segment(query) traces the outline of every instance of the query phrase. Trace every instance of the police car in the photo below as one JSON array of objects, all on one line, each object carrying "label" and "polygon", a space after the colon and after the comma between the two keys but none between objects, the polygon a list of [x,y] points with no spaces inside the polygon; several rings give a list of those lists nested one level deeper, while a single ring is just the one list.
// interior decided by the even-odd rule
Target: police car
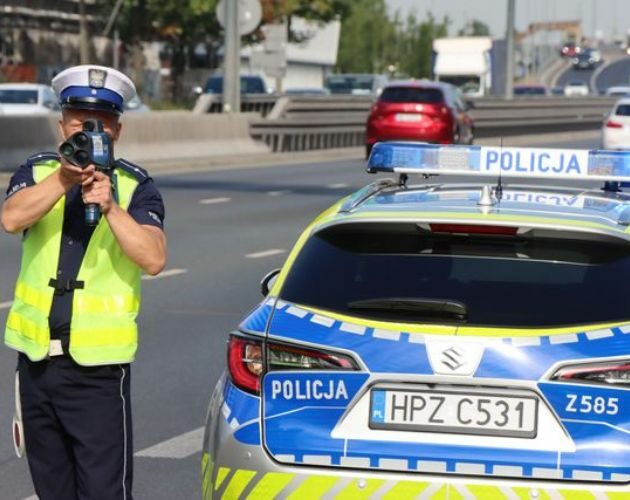
[{"label": "police car", "polygon": [[[368,172],[393,172],[395,179],[380,179],[327,209],[302,234],[279,274],[262,280],[266,297],[228,338],[226,374],[220,379],[210,401],[202,461],[203,498],[240,498],[629,499],[630,493],[630,298],[625,288],[630,280],[630,197],[619,189],[620,183],[630,180],[630,154],[622,152],[431,145],[416,143],[378,143],[368,160]],[[436,183],[435,174],[477,176],[473,183]],[[575,181],[588,181],[592,188],[575,187]],[[420,173],[418,186],[408,178]]]}]

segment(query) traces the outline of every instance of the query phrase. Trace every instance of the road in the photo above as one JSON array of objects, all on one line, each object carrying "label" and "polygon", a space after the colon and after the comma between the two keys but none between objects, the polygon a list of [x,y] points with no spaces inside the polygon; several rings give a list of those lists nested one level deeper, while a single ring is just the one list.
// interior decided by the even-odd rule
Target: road
[{"label": "road", "polygon": [[[375,179],[363,172],[363,161],[345,161],[191,173],[158,177],[156,181],[164,196],[167,211],[166,224],[169,243],[168,271],[162,278],[143,281],[144,297],[140,321],[141,347],[132,371],[132,393],[134,400],[135,479],[134,488],[136,500],[199,499],[200,433],[211,389],[224,367],[226,336],[234,329],[245,312],[260,300],[259,280],[268,271],[280,265],[303,227],[319,212],[343,195]],[[19,500],[34,495],[26,461],[15,458],[10,437],[10,425],[13,408],[13,374],[16,354],[5,348],[0,349],[0,499]],[[5,322],[20,255],[19,239],[0,233],[0,325]],[[597,147],[596,140],[556,144],[560,147]]]},{"label": "road", "polygon": [[577,81],[584,82],[589,86],[591,93],[597,94],[605,91],[608,87],[616,85],[630,85],[630,57],[625,56],[620,59],[591,70],[569,68],[562,73],[556,81],[556,85],[563,88],[568,82]]},{"label": "road", "polygon": [[573,69],[573,67],[570,67],[559,76],[556,82],[556,86],[560,87],[564,87],[570,82],[578,81],[583,82],[589,87],[591,92],[594,90],[591,86],[591,80],[596,69],[586,70],[588,69]]},{"label": "road", "polygon": [[630,85],[630,57],[624,57],[624,58],[614,62],[604,68],[598,76],[597,79],[597,88],[604,90],[610,86],[621,85]]}]

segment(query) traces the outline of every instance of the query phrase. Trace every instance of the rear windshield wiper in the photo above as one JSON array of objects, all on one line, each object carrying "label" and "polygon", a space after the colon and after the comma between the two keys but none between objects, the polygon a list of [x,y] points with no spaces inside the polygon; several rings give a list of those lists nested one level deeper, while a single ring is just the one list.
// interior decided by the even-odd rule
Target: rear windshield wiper
[{"label": "rear windshield wiper", "polygon": [[361,310],[380,311],[392,313],[411,313],[423,316],[437,317],[442,318],[450,318],[462,321],[467,320],[467,308],[465,304],[458,301],[447,299],[415,298],[401,298],[390,297],[386,298],[379,298],[360,300],[348,303],[348,308],[356,310]]}]

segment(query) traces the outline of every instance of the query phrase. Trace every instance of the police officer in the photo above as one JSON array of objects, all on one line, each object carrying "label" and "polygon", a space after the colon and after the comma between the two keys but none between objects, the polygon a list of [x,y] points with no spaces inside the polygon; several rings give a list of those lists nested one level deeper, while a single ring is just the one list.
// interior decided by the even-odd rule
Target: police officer
[{"label": "police officer", "polygon": [[[0,221],[8,233],[24,233],[22,261],[13,304],[6,323],[5,344],[19,352],[17,375],[27,458],[39,500],[106,499],[132,499],[132,440],[129,365],[136,351],[141,272],[155,275],[165,267],[166,241],[163,231],[164,206],[160,195],[146,171],[124,160],[116,160],[111,179],[92,165],[82,169],[72,165],[55,153],[40,153],[29,158],[11,178]],[[85,119],[100,119],[106,132],[116,142],[122,129],[119,119],[126,101],[136,94],[132,80],[114,69],[97,66],[78,66],[63,71],[51,82],[63,108],[59,129],[64,140],[81,129]],[[102,215],[97,227],[84,224],[85,204],[98,204]]]}]

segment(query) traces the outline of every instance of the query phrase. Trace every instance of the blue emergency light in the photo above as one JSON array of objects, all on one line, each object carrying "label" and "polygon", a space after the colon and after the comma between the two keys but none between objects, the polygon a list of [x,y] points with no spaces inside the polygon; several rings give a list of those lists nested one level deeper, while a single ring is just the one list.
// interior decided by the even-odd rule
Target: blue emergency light
[{"label": "blue emergency light", "polygon": [[404,174],[446,174],[455,175],[504,176],[584,180],[598,180],[620,182],[630,182],[630,151],[583,150],[543,148],[498,147],[455,145],[438,145],[410,142],[389,142],[374,144],[369,158],[367,169],[369,173],[384,172]]}]

